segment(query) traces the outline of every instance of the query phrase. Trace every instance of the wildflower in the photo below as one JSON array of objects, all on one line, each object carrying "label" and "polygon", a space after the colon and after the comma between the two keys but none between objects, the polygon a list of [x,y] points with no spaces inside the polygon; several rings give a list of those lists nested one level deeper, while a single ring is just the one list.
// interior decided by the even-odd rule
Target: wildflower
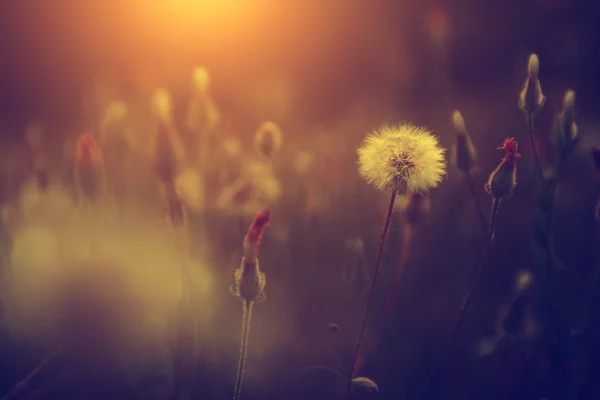
[{"label": "wildflower", "polygon": [[119,122],[123,120],[128,112],[127,105],[123,101],[113,100],[108,105],[104,114],[102,121],[102,127],[105,129],[114,124]]},{"label": "wildflower", "polygon": [[444,149],[440,147],[437,138],[425,129],[406,124],[405,125],[385,127],[369,135],[357,151],[358,155],[359,173],[370,183],[380,190],[389,191],[395,191],[401,194],[408,192],[421,192],[437,186],[441,181],[446,171],[446,166],[444,158]]},{"label": "wildflower", "polygon": [[279,126],[273,122],[267,121],[261,124],[257,130],[254,137],[254,145],[257,152],[259,154],[266,159],[270,159],[280,152],[283,138],[281,130]]},{"label": "wildflower", "polygon": [[172,121],[172,107],[170,95],[168,91],[164,87],[156,90],[153,96],[152,101],[152,105],[153,111],[160,121],[169,125]]},{"label": "wildflower", "polygon": [[205,92],[208,88],[210,80],[210,76],[206,68],[202,67],[196,67],[192,73],[192,77],[195,89],[199,92]]},{"label": "wildflower", "polygon": [[575,92],[572,90],[568,90],[565,94],[563,101],[563,108],[560,114],[560,117],[563,123],[563,133],[565,137],[568,141],[572,141],[576,138],[578,130],[575,120],[575,113],[574,109],[575,97]]},{"label": "wildflower", "polygon": [[364,377],[357,377],[352,379],[351,388],[352,394],[358,398],[365,399],[370,398],[374,398],[378,394],[379,390],[378,385],[372,380],[368,378]]},{"label": "wildflower", "polygon": [[259,249],[264,233],[269,222],[270,214],[268,209],[257,214],[244,239],[243,246],[243,254],[240,267],[236,270],[232,290],[235,296],[247,302],[254,302],[264,299],[264,288],[266,283],[265,274],[260,271],[258,258],[259,256]]},{"label": "wildflower", "polygon": [[477,158],[476,150],[468,133],[463,116],[457,109],[452,114],[452,123],[454,128],[457,132],[457,139],[454,157],[456,165],[460,170],[466,173],[471,171],[476,164]]},{"label": "wildflower", "polygon": [[539,57],[535,54],[531,54],[528,63],[528,76],[520,93],[519,100],[519,107],[525,112],[529,114],[533,114],[543,107],[546,99],[542,91],[538,76],[539,72]]},{"label": "wildflower", "polygon": [[505,139],[503,147],[497,149],[505,149],[505,155],[500,164],[492,173],[486,185],[486,191],[491,194],[497,200],[510,198],[516,186],[516,160],[521,156],[518,152],[518,144],[514,138]]}]

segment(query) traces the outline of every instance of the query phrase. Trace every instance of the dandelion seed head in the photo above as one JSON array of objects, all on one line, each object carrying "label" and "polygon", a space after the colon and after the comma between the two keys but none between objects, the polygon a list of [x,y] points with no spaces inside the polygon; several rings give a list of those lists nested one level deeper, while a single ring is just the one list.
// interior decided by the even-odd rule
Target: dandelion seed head
[{"label": "dandelion seed head", "polygon": [[445,151],[439,144],[437,138],[431,134],[428,130],[411,125],[402,125],[385,127],[368,135],[364,142],[357,150],[359,170],[360,175],[379,190],[386,191],[395,190],[402,194],[408,192],[423,192],[437,186],[442,180],[446,172]]}]

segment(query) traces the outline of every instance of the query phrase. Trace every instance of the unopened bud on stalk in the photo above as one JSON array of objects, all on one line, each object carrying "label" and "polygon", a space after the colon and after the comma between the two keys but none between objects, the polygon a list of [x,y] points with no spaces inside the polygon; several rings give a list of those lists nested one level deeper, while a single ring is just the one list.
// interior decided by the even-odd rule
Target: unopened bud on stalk
[{"label": "unopened bud on stalk", "polygon": [[265,159],[270,159],[279,153],[282,145],[283,135],[279,126],[275,122],[267,121],[261,124],[257,130],[254,137],[254,145],[257,152]]},{"label": "unopened bud on stalk", "polygon": [[514,138],[505,139],[503,147],[497,149],[505,149],[505,156],[497,168],[492,173],[486,185],[486,191],[492,195],[494,199],[498,199],[498,200],[510,198],[516,186],[516,160],[521,156],[518,152],[518,144]]},{"label": "unopened bud on stalk", "polygon": [[165,88],[161,88],[156,90],[153,96],[152,101],[152,107],[153,111],[162,123],[170,124],[172,121],[172,108],[170,94]]},{"label": "unopened bud on stalk", "polygon": [[530,271],[526,270],[521,270],[517,275],[515,281],[515,289],[517,293],[520,293],[526,290],[531,287],[532,284],[534,279],[533,275]]},{"label": "unopened bud on stalk", "polygon": [[259,264],[259,249],[262,238],[269,222],[270,214],[268,209],[257,214],[245,237],[243,244],[243,254],[240,267],[235,271],[234,280],[234,284],[231,289],[232,293],[237,297],[247,302],[254,302],[264,300],[264,289],[266,282],[266,278],[264,273],[260,271]]},{"label": "unopened bud on stalk", "polygon": [[571,141],[576,138],[578,129],[575,120],[575,92],[572,90],[568,90],[565,94],[563,102],[563,108],[560,114],[561,122],[562,120],[563,135],[567,141]]},{"label": "unopened bud on stalk", "polygon": [[199,66],[194,69],[192,73],[192,77],[195,89],[199,92],[203,93],[207,91],[210,80],[210,76],[207,69],[203,67]]},{"label": "unopened bud on stalk", "polygon": [[455,149],[455,153],[453,157],[456,165],[460,170],[466,173],[470,172],[475,166],[477,159],[476,149],[475,148],[468,133],[464,119],[460,111],[454,110],[452,114],[452,124],[457,133],[457,140]]},{"label": "unopened bud on stalk", "polygon": [[368,378],[364,377],[357,377],[352,379],[351,386],[352,393],[355,398],[362,399],[372,399],[378,394],[379,390],[378,385],[372,380]]},{"label": "unopened bud on stalk", "polygon": [[539,72],[539,57],[535,54],[531,54],[528,63],[528,76],[519,97],[519,107],[525,112],[529,114],[537,113],[543,106],[546,99],[542,91],[538,76]]},{"label": "unopened bud on stalk", "polygon": [[460,111],[455,109],[452,113],[452,123],[454,128],[458,133],[462,133],[467,134],[466,125],[463,117]]}]

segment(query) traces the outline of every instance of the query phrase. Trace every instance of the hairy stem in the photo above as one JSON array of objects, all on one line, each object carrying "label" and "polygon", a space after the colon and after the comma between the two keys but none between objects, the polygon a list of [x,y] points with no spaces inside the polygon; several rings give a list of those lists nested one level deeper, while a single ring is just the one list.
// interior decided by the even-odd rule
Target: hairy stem
[{"label": "hairy stem", "polygon": [[488,219],[485,214],[482,206],[476,194],[475,188],[472,177],[471,173],[467,170],[465,173],[465,178],[467,182],[469,189],[471,195],[474,201],[476,209],[484,231],[488,230]]},{"label": "hairy stem", "polygon": [[471,301],[475,290],[479,283],[482,275],[482,271],[485,265],[489,249],[494,237],[495,227],[500,203],[500,199],[493,199],[488,235],[484,248],[481,260],[478,267],[475,281],[468,294],[462,306],[459,318],[451,335],[449,340],[443,350],[441,355],[427,379],[422,389],[416,397],[417,400],[421,399],[424,394],[427,390],[432,380],[448,354],[458,334],[463,321],[466,315],[466,312]]},{"label": "hairy stem", "polygon": [[531,111],[527,116],[528,124],[528,132],[531,144],[533,154],[535,159],[536,167],[537,172],[542,182],[544,180],[544,176],[543,171],[534,137],[534,115]]},{"label": "hairy stem", "polygon": [[28,388],[32,380],[42,371],[44,367],[52,361],[55,357],[61,353],[63,349],[62,344],[52,351],[43,359],[40,362],[25,378],[20,381],[16,383],[12,390],[1,399],[4,400],[9,400],[16,399],[22,392]]},{"label": "hairy stem", "polygon": [[367,343],[361,357],[360,356],[356,366],[357,371],[361,367],[367,354],[374,349],[377,344],[380,335],[393,310],[394,302],[398,293],[401,281],[406,264],[410,254],[410,248],[414,233],[412,228],[409,224],[405,224],[403,237],[402,238],[401,253],[393,280],[392,286],[385,299],[383,311],[377,321],[371,339]]},{"label": "hairy stem", "polygon": [[250,325],[252,308],[254,303],[250,301],[244,301],[243,307],[242,328],[240,347],[240,352],[238,365],[233,398],[235,400],[239,400],[241,393],[242,384],[244,373],[246,359]]},{"label": "hairy stem", "polygon": [[355,376],[357,364],[369,316],[379,270],[380,268],[382,255],[388,232],[397,194],[396,190],[394,190],[391,195],[391,196],[382,234],[381,234],[379,246],[371,281],[364,310],[361,324],[349,372],[348,387],[349,393],[351,389],[352,380]]}]

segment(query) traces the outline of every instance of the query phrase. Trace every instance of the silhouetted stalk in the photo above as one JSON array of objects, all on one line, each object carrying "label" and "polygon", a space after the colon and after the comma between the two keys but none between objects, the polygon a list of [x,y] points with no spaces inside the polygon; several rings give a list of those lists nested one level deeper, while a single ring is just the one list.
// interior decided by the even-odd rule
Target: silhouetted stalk
[{"label": "silhouetted stalk", "polygon": [[484,231],[488,229],[488,221],[483,210],[481,203],[478,198],[476,194],[475,188],[470,171],[465,171],[465,178],[467,182],[469,189],[471,195],[474,201],[476,209],[483,227]]},{"label": "silhouetted stalk", "polygon": [[[178,333],[179,339],[177,344],[175,365],[174,388],[175,395],[178,396],[183,389],[184,384],[185,358],[185,345],[190,343],[183,339],[188,337],[187,330],[195,327],[188,319],[190,315],[189,309],[190,301],[190,279],[189,272],[184,255],[185,250],[183,236],[180,227],[175,227],[176,240],[177,250],[179,257],[181,277],[181,297],[179,311],[179,331]],[[195,351],[195,342],[194,345],[192,351]]]},{"label": "silhouetted stalk", "polygon": [[394,207],[397,191],[393,190],[391,196],[383,230],[380,240],[379,246],[372,277],[363,314],[362,320],[351,364],[349,369],[348,392],[351,393],[352,380],[355,376],[357,364],[370,312],[371,306],[381,262],[383,251],[387,236]]},{"label": "silhouetted stalk", "polygon": [[532,151],[534,155],[536,165],[536,169],[540,179],[543,181],[544,177],[543,171],[540,160],[539,155],[535,141],[534,134],[534,113],[530,111],[527,115],[528,125],[528,133],[531,143]]},{"label": "silhouetted stalk", "polygon": [[62,352],[64,346],[60,345],[49,353],[24,379],[16,383],[12,390],[0,400],[9,400],[16,399],[22,392],[28,388],[32,380],[42,371],[45,366],[49,363],[58,355]]},{"label": "silhouetted stalk", "polygon": [[250,325],[252,309],[254,302],[250,301],[245,301],[243,305],[242,330],[240,346],[240,352],[233,399],[235,400],[239,400],[241,394],[242,384],[244,373],[246,359]]},{"label": "silhouetted stalk", "polygon": [[483,254],[477,271],[476,279],[465,300],[461,309],[461,313],[449,340],[446,345],[441,355],[427,379],[422,389],[419,393],[416,398],[418,400],[423,396],[446,357],[454,342],[457,336],[463,321],[466,315],[466,312],[471,301],[475,290],[479,283],[482,275],[482,271],[485,265],[489,248],[492,242],[493,241],[497,216],[500,204],[500,199],[493,198],[493,202],[487,240],[484,246]]},{"label": "silhouetted stalk", "polygon": [[[367,354],[375,348],[382,331],[392,312],[395,300],[398,292],[405,267],[410,254],[411,243],[414,235],[413,229],[410,225],[405,224],[404,229],[404,233],[402,238],[401,253],[394,278],[393,279],[392,286],[385,299],[383,311],[376,323],[371,339],[365,347],[365,351],[362,352],[357,363],[356,368],[358,370],[363,364]],[[354,371],[355,375],[357,371]]]}]

